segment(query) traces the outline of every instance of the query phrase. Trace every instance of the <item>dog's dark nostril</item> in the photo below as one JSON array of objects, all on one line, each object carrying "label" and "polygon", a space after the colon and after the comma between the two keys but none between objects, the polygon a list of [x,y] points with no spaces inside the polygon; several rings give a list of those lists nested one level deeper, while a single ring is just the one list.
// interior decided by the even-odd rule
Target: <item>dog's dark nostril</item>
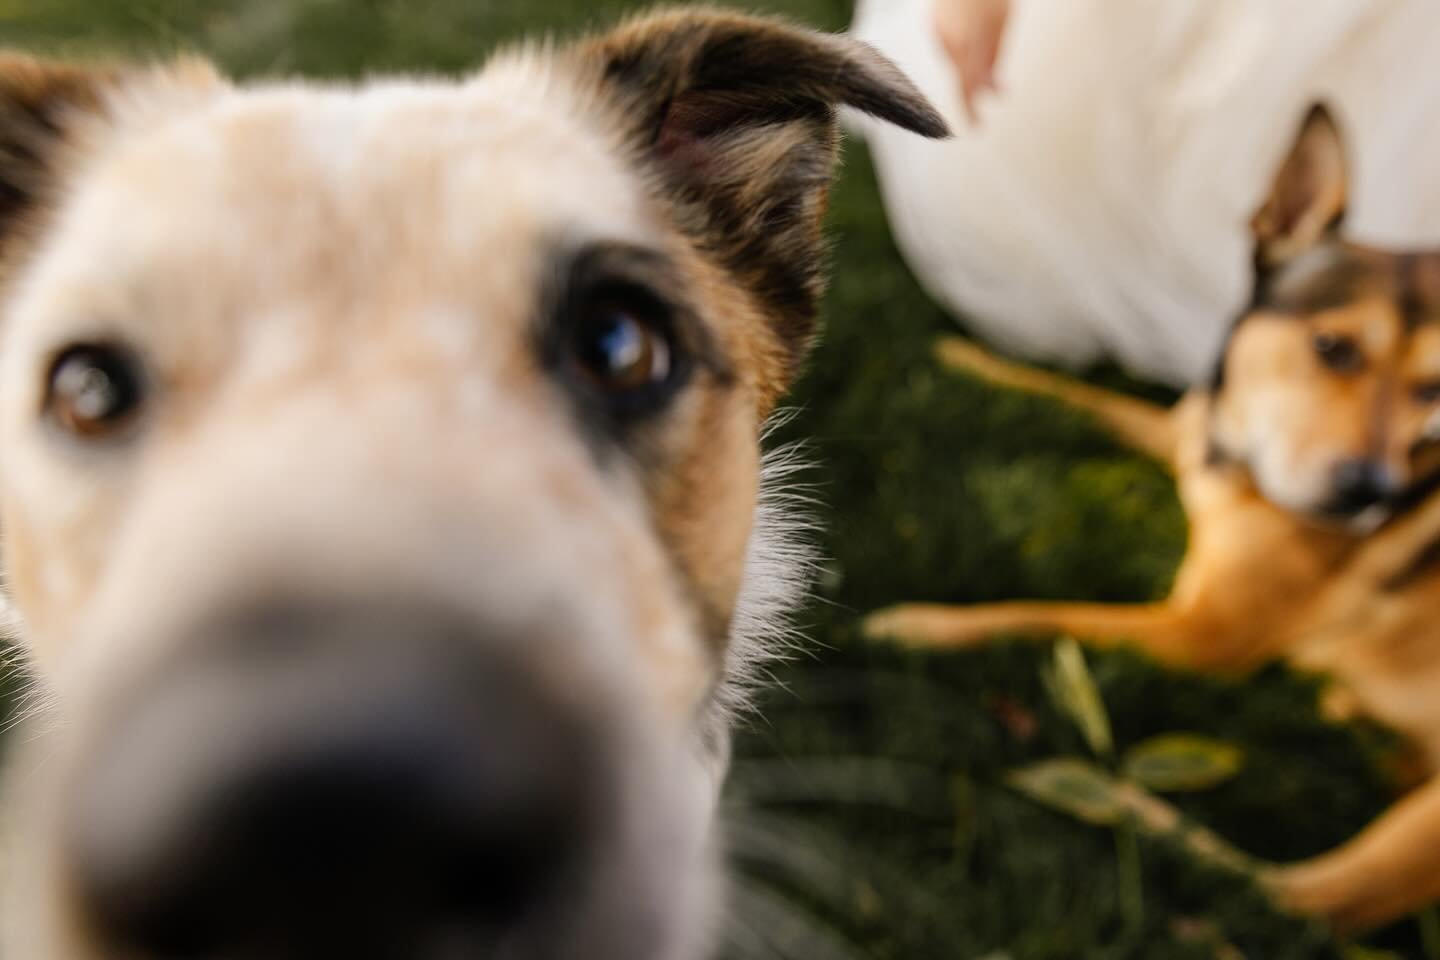
[{"label": "dog's dark nostril", "polygon": [[1335,466],[1332,476],[1333,510],[1338,513],[1355,513],[1383,502],[1393,493],[1387,472],[1382,464],[1372,460],[1357,458],[1342,461]]},{"label": "dog's dark nostril", "polygon": [[[227,678],[225,658],[173,674],[116,728],[80,796],[72,857],[82,905],[107,943],[153,958],[238,955],[389,957],[426,955],[430,943],[467,944],[466,954],[488,955],[490,943],[538,907],[582,860],[599,793],[582,723],[544,699],[524,672],[443,639],[427,653],[409,637],[395,639],[406,655],[390,657],[380,644],[347,651],[343,642],[302,644],[298,663],[279,656]],[[132,759],[153,748],[154,731],[187,719],[179,704],[192,704],[212,685],[219,708],[211,718],[196,717],[193,740],[175,760],[176,775],[151,786],[125,785]],[[124,803],[136,820],[106,804],[108,797],[138,792]],[[155,809],[171,811],[156,823]]]}]

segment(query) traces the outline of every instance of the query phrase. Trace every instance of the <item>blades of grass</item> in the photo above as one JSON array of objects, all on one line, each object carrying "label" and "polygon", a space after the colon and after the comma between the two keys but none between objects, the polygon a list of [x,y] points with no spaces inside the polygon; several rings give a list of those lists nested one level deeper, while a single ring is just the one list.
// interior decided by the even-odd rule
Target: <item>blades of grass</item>
[{"label": "blades of grass", "polygon": [[946,816],[951,812],[947,778],[942,772],[927,767],[879,758],[840,756],[767,760],[747,759],[736,763],[732,771],[730,793],[733,799],[746,805],[797,804],[834,804],[846,806],[871,806],[927,816]]},{"label": "blades of grass", "polygon": [[976,790],[974,781],[964,774],[956,774],[951,778],[952,787],[951,791],[954,813],[952,838],[953,842],[952,859],[962,863],[968,861],[972,853],[977,837]]},{"label": "blades of grass", "polygon": [[725,935],[729,948],[746,950],[738,956],[753,960],[864,960],[861,954],[836,931],[814,915],[775,892],[752,883],[737,882],[731,892],[730,918]]},{"label": "blades of grass", "polygon": [[1359,944],[1347,944],[1340,949],[1344,960],[1405,960],[1401,955],[1390,951]]},{"label": "blades of grass", "polygon": [[786,960],[771,945],[760,930],[739,915],[739,910],[735,904],[736,894],[732,892],[728,914],[721,928],[722,948],[719,955],[725,960]]},{"label": "blades of grass", "polygon": [[1431,906],[1418,914],[1417,919],[1420,931],[1423,950],[1426,960],[1440,960],[1440,907]]},{"label": "blades of grass", "polygon": [[835,837],[794,817],[772,816],[752,811],[740,811],[726,817],[725,837],[730,859],[742,870],[769,878],[783,878],[829,909],[847,911],[855,910],[858,885],[864,883],[866,870],[854,860],[854,853]]},{"label": "blades of grass", "polygon": [[1108,714],[1079,644],[1075,639],[1066,637],[1055,645],[1053,664],[1043,675],[1046,686],[1055,704],[1075,722],[1091,750],[1099,757],[1108,758],[1114,754],[1112,730]]},{"label": "blades of grass", "polygon": [[1247,960],[1246,956],[1232,943],[1227,939],[1223,930],[1213,919],[1182,916],[1173,918],[1169,926],[1173,936],[1183,943],[1201,946],[1210,951],[1213,960]]},{"label": "blades of grass", "polygon": [[872,848],[859,848],[850,837],[811,825],[802,816],[788,816],[728,804],[724,816],[731,875],[763,882],[764,886],[788,890],[829,916],[861,917],[865,922],[900,925],[914,932],[931,931],[936,942],[940,942],[953,919],[954,903],[920,880],[904,858],[893,858]]},{"label": "blades of grass", "polygon": [[1123,925],[1122,940],[1127,948],[1140,942],[1144,932],[1145,908],[1142,867],[1137,827],[1133,819],[1128,819],[1115,829],[1117,864],[1117,899]]}]

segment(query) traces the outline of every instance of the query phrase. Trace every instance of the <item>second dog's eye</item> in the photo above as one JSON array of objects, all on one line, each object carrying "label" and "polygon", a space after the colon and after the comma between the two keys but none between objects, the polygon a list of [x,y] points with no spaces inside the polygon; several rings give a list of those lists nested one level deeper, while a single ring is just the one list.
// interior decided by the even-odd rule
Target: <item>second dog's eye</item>
[{"label": "second dog's eye", "polygon": [[59,426],[71,434],[88,439],[103,437],[127,425],[138,411],[141,399],[140,378],[133,358],[119,348],[95,345],[75,346],[61,354],[52,366],[48,386],[46,408]]},{"label": "second dog's eye", "polygon": [[1319,332],[1313,338],[1314,349],[1321,362],[1327,367],[1340,373],[1354,373],[1364,366],[1364,357],[1356,341],[1351,337],[1345,335],[1326,332]]},{"label": "second dog's eye", "polygon": [[653,393],[669,384],[674,370],[675,354],[667,319],[657,306],[617,296],[603,296],[584,305],[575,319],[570,347],[574,361],[585,377],[603,393],[623,397],[636,397]]}]

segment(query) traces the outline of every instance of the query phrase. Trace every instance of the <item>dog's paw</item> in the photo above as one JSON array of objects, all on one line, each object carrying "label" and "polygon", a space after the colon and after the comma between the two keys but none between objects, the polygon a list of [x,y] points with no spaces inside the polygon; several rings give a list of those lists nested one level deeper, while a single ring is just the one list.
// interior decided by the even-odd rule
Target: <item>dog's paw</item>
[{"label": "dog's paw", "polygon": [[1340,869],[1336,865],[1320,860],[1271,869],[1258,878],[1260,884],[1279,908],[1291,914],[1315,917],[1325,921],[1337,932],[1348,933],[1370,929],[1393,916],[1384,893],[1369,884],[1359,883],[1351,871]]},{"label": "dog's paw", "polygon": [[862,632],[868,639],[892,641],[915,648],[968,646],[980,644],[986,633],[968,629],[964,610],[942,605],[918,604],[904,604],[878,610],[862,620]]}]

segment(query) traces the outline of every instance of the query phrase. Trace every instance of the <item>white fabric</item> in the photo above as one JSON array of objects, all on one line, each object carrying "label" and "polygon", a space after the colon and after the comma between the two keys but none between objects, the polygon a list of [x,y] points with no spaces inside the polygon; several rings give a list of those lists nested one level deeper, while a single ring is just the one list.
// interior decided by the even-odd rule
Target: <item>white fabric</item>
[{"label": "white fabric", "polygon": [[1440,3],[1435,0],[1016,0],[999,65],[1000,95],[982,105],[984,123],[976,130],[963,120],[955,75],[931,28],[931,0],[860,0],[854,31],[896,60],[948,116],[958,136],[938,144],[856,118],[873,151],[896,238],[923,284],[977,333],[1006,351],[1077,368],[1109,355],[1135,373],[1183,386],[1204,377],[1250,282],[1248,224],[1311,101],[1330,103],[1348,140],[1351,175],[1350,231],[1360,240],[1413,246],[1440,245]]}]

